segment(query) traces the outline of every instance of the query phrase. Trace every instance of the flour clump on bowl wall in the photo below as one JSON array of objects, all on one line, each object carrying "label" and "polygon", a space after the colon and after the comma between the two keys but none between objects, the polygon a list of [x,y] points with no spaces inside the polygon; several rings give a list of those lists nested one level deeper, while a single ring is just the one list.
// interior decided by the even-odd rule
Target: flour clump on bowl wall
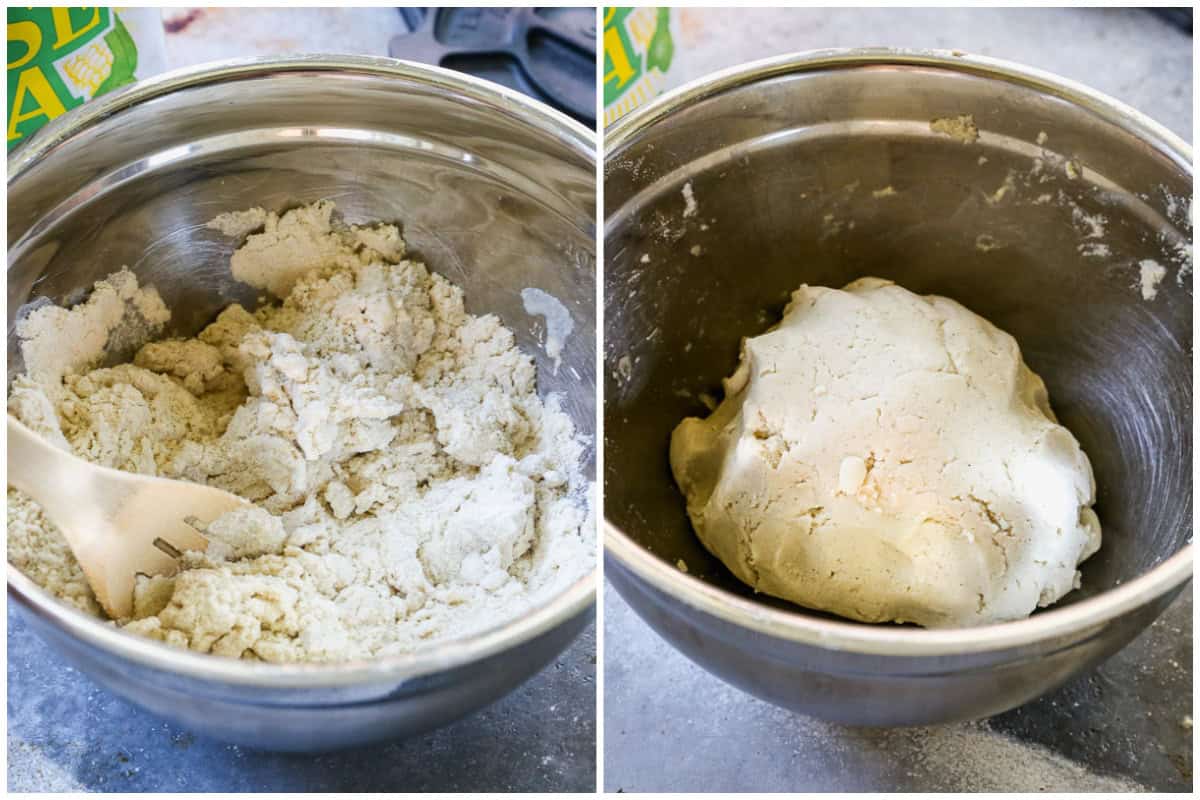
[{"label": "flour clump on bowl wall", "polygon": [[[105,336],[92,337],[95,351],[62,369],[37,364],[73,326],[66,322],[87,309],[35,308],[18,329],[28,372],[10,390],[10,412],[58,445],[106,466],[214,485],[251,499],[258,508],[224,515],[208,526],[209,550],[186,553],[178,576],[139,579],[133,619],[116,621],[128,630],[201,652],[282,662],[343,660],[403,653],[507,623],[545,603],[594,567],[594,537],[588,483],[581,470],[585,444],[555,396],[537,397],[534,364],[496,317],[467,314],[460,289],[408,257],[396,226],[344,226],[334,220],[334,205],[326,201],[279,214],[254,209],[218,218],[212,227],[248,237],[233,257],[233,274],[279,299],[253,312],[232,304],[194,338],[147,341],[130,362],[101,368]],[[27,497],[9,490],[9,559],[39,584],[86,611],[98,611],[66,543]],[[131,272],[116,273],[141,293]],[[108,314],[109,331],[124,323]],[[125,318],[142,313],[128,302]]]},{"label": "flour clump on bowl wall", "polygon": [[804,286],[795,292],[781,322],[765,334],[744,341],[739,369],[726,381],[724,401],[708,419],[687,418],[673,431],[670,460],[697,534],[708,549],[755,590],[864,622],[911,622],[930,627],[971,626],[1022,618],[1078,587],[1078,565],[1098,550],[1100,535],[1091,465],[1070,432],[1056,422],[1043,381],[1025,365],[1015,340],[951,299],[919,296],[887,281],[864,277],[841,290]]}]

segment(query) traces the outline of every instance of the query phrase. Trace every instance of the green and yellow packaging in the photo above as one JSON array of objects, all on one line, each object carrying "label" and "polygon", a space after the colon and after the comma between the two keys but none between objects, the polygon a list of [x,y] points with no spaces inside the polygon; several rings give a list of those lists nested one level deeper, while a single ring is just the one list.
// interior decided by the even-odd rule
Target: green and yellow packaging
[{"label": "green and yellow packaging", "polygon": [[8,62],[7,148],[11,151],[49,121],[93,98],[164,69],[164,45],[160,14],[156,8],[116,9],[105,7],[10,7],[7,12]]},{"label": "green and yellow packaging", "polygon": [[635,108],[649,102],[664,89],[666,78],[675,59],[675,38],[672,32],[672,9],[648,7],[606,7],[604,11],[603,41],[604,61],[604,106],[603,125],[607,126]]}]

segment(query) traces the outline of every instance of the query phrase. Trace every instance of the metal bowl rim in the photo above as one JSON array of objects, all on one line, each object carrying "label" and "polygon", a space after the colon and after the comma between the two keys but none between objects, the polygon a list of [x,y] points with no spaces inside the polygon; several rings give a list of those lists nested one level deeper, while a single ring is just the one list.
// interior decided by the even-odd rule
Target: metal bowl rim
[{"label": "metal bowl rim", "polygon": [[[950,656],[1018,648],[1059,637],[1077,636],[1161,597],[1190,579],[1193,571],[1193,545],[1189,542],[1172,555],[1138,577],[1081,602],[1039,612],[1027,619],[972,628],[926,629],[827,620],[807,615],[799,607],[792,612],[762,605],[688,575],[649,552],[605,517],[604,526],[604,552],[660,592],[721,620],[783,640],[834,650],[894,657]],[[761,80],[809,71],[885,65],[943,68],[1048,91],[1127,130],[1144,141],[1157,138],[1190,176],[1193,150],[1180,137],[1132,107],[1085,86],[1049,72],[998,59],[964,54],[955,51],[864,48],[817,50],[763,59],[716,72],[681,86],[617,121],[605,136],[606,161],[636,135],[696,101]]]},{"label": "metal bowl rim", "polygon": [[812,50],[761,59],[714,72],[677,87],[616,121],[604,134],[606,161],[630,139],[652,125],[702,99],[748,84],[785,75],[833,69],[848,69],[871,66],[930,67],[995,79],[1053,94],[1128,130],[1144,140],[1149,133],[1167,145],[1171,155],[1185,164],[1190,175],[1192,162],[1192,147],[1179,136],[1137,109],[1083,84],[1046,71],[1005,60],[948,50],[869,47]]},{"label": "metal bowl rim", "polygon": [[385,57],[317,53],[292,56],[269,56],[221,60],[181,68],[156,75],[90,101],[51,121],[34,133],[29,141],[7,156],[8,183],[15,180],[64,142],[82,131],[127,108],[180,90],[202,85],[265,77],[275,73],[332,72],[404,79],[466,95],[498,109],[510,111],[525,124],[566,144],[586,158],[595,160],[597,134],[562,112],[508,88],[470,75],[435,66]]},{"label": "metal bowl rim", "polygon": [[[375,659],[326,663],[266,664],[185,651],[118,628],[56,599],[11,565],[7,564],[8,595],[21,607],[75,639],[139,665],[226,685],[286,690],[333,688],[410,680],[472,663],[516,647],[567,622],[593,605],[599,572],[598,565],[542,606],[502,626],[458,640],[451,640],[414,652]],[[443,68],[380,57],[314,54],[290,57],[263,57],[212,62],[167,72],[77,107],[44,126],[7,159],[9,185],[73,136],[130,107],[179,90],[201,85],[259,77],[281,72],[339,72],[398,78],[459,93],[516,116],[521,122],[571,148],[594,165],[596,157],[595,133],[559,111],[504,87]]]},{"label": "metal bowl rim", "polygon": [[796,611],[783,610],[760,604],[711,585],[664,562],[606,520],[605,525],[605,551],[623,566],[658,590],[691,607],[725,621],[779,639],[833,650],[873,655],[903,657],[952,656],[1019,648],[1058,637],[1075,636],[1149,603],[1187,581],[1192,576],[1193,547],[1190,543],[1143,575],[1079,603],[1042,611],[1027,619],[972,628],[928,629],[836,621],[807,615],[798,605]]},{"label": "metal bowl rim", "polygon": [[241,660],[184,650],[126,631],[54,598],[11,564],[6,564],[9,597],[25,610],[80,641],[140,665],[197,679],[229,685],[270,689],[321,689],[412,680],[475,662],[513,648],[555,628],[584,611],[594,602],[597,569],[581,578],[547,604],[508,623],[462,639],[446,641],[426,649],[398,655],[354,661],[274,664]]}]

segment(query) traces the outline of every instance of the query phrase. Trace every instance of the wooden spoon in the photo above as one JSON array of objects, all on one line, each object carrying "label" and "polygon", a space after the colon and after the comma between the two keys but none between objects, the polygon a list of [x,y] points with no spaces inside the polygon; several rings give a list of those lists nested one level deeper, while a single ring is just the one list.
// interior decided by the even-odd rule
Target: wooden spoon
[{"label": "wooden spoon", "polygon": [[233,494],[204,485],[147,476],[95,465],[50,444],[9,414],[8,421],[8,483],[34,499],[66,538],[101,606],[113,620],[132,617],[135,576],[171,574],[178,569],[177,559],[186,550],[205,550],[209,541],[199,531],[223,513],[252,506],[249,502]]}]

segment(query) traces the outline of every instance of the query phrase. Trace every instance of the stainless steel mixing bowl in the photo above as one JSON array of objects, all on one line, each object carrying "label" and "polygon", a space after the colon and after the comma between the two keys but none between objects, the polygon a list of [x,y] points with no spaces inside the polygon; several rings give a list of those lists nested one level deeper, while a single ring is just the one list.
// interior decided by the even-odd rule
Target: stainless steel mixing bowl
[{"label": "stainless steel mixing bowl", "polygon": [[[1112,654],[1139,633],[1177,595],[1192,571],[1192,415],[1191,148],[1129,107],[1050,75],[985,58],[871,50],[814,53],[756,63],[690,84],[622,120],[606,137],[604,408],[607,577],[653,629],[694,660],[736,686],[780,705],[836,721],[876,725],[922,724],[987,716],[1026,702]],[[753,593],[704,550],[692,531],[668,466],[668,435],[682,417],[707,413],[701,394],[720,395],[720,380],[734,369],[740,336],[759,334],[777,320],[789,292],[802,283],[839,286],[866,274],[890,278],[913,291],[951,296],[1016,336],[1031,367],[1045,378],[1056,413],[1080,440],[1095,469],[1104,548],[1083,566],[1083,588],[1027,620],[972,629],[936,630],[848,622]],[[1168,270],[1151,301],[1140,296],[1140,262],[1151,258]],[[689,216],[683,190],[689,181],[696,208]]]},{"label": "stainless steel mixing bowl", "polygon": [[[232,301],[254,305],[257,292],[232,280],[227,262],[236,244],[203,226],[217,213],[259,205],[275,210],[323,198],[333,198],[347,221],[398,220],[413,250],[465,290],[469,311],[497,313],[537,361],[540,393],[558,392],[579,430],[590,437],[595,431],[595,156],[594,134],[560,114],[509,91],[451,72],[387,59],[316,57],[227,63],[172,73],[92,102],[48,126],[9,159],[8,197],[9,253],[8,282],[9,377],[21,369],[12,324],[29,302],[76,302],[93,282],[127,263],[143,284],[156,287],[174,313],[171,333],[193,334]],[[58,603],[10,566],[9,595],[39,632],[86,675],[136,703],[198,732],[246,745],[291,750],[326,749],[411,733],[443,724],[500,697],[545,665],[580,632],[593,614],[595,571],[522,620],[409,655],[332,665],[267,665],[184,652],[121,631]],[[556,371],[540,345],[542,320],[525,314],[519,292],[532,285],[563,302],[575,322]]]}]

